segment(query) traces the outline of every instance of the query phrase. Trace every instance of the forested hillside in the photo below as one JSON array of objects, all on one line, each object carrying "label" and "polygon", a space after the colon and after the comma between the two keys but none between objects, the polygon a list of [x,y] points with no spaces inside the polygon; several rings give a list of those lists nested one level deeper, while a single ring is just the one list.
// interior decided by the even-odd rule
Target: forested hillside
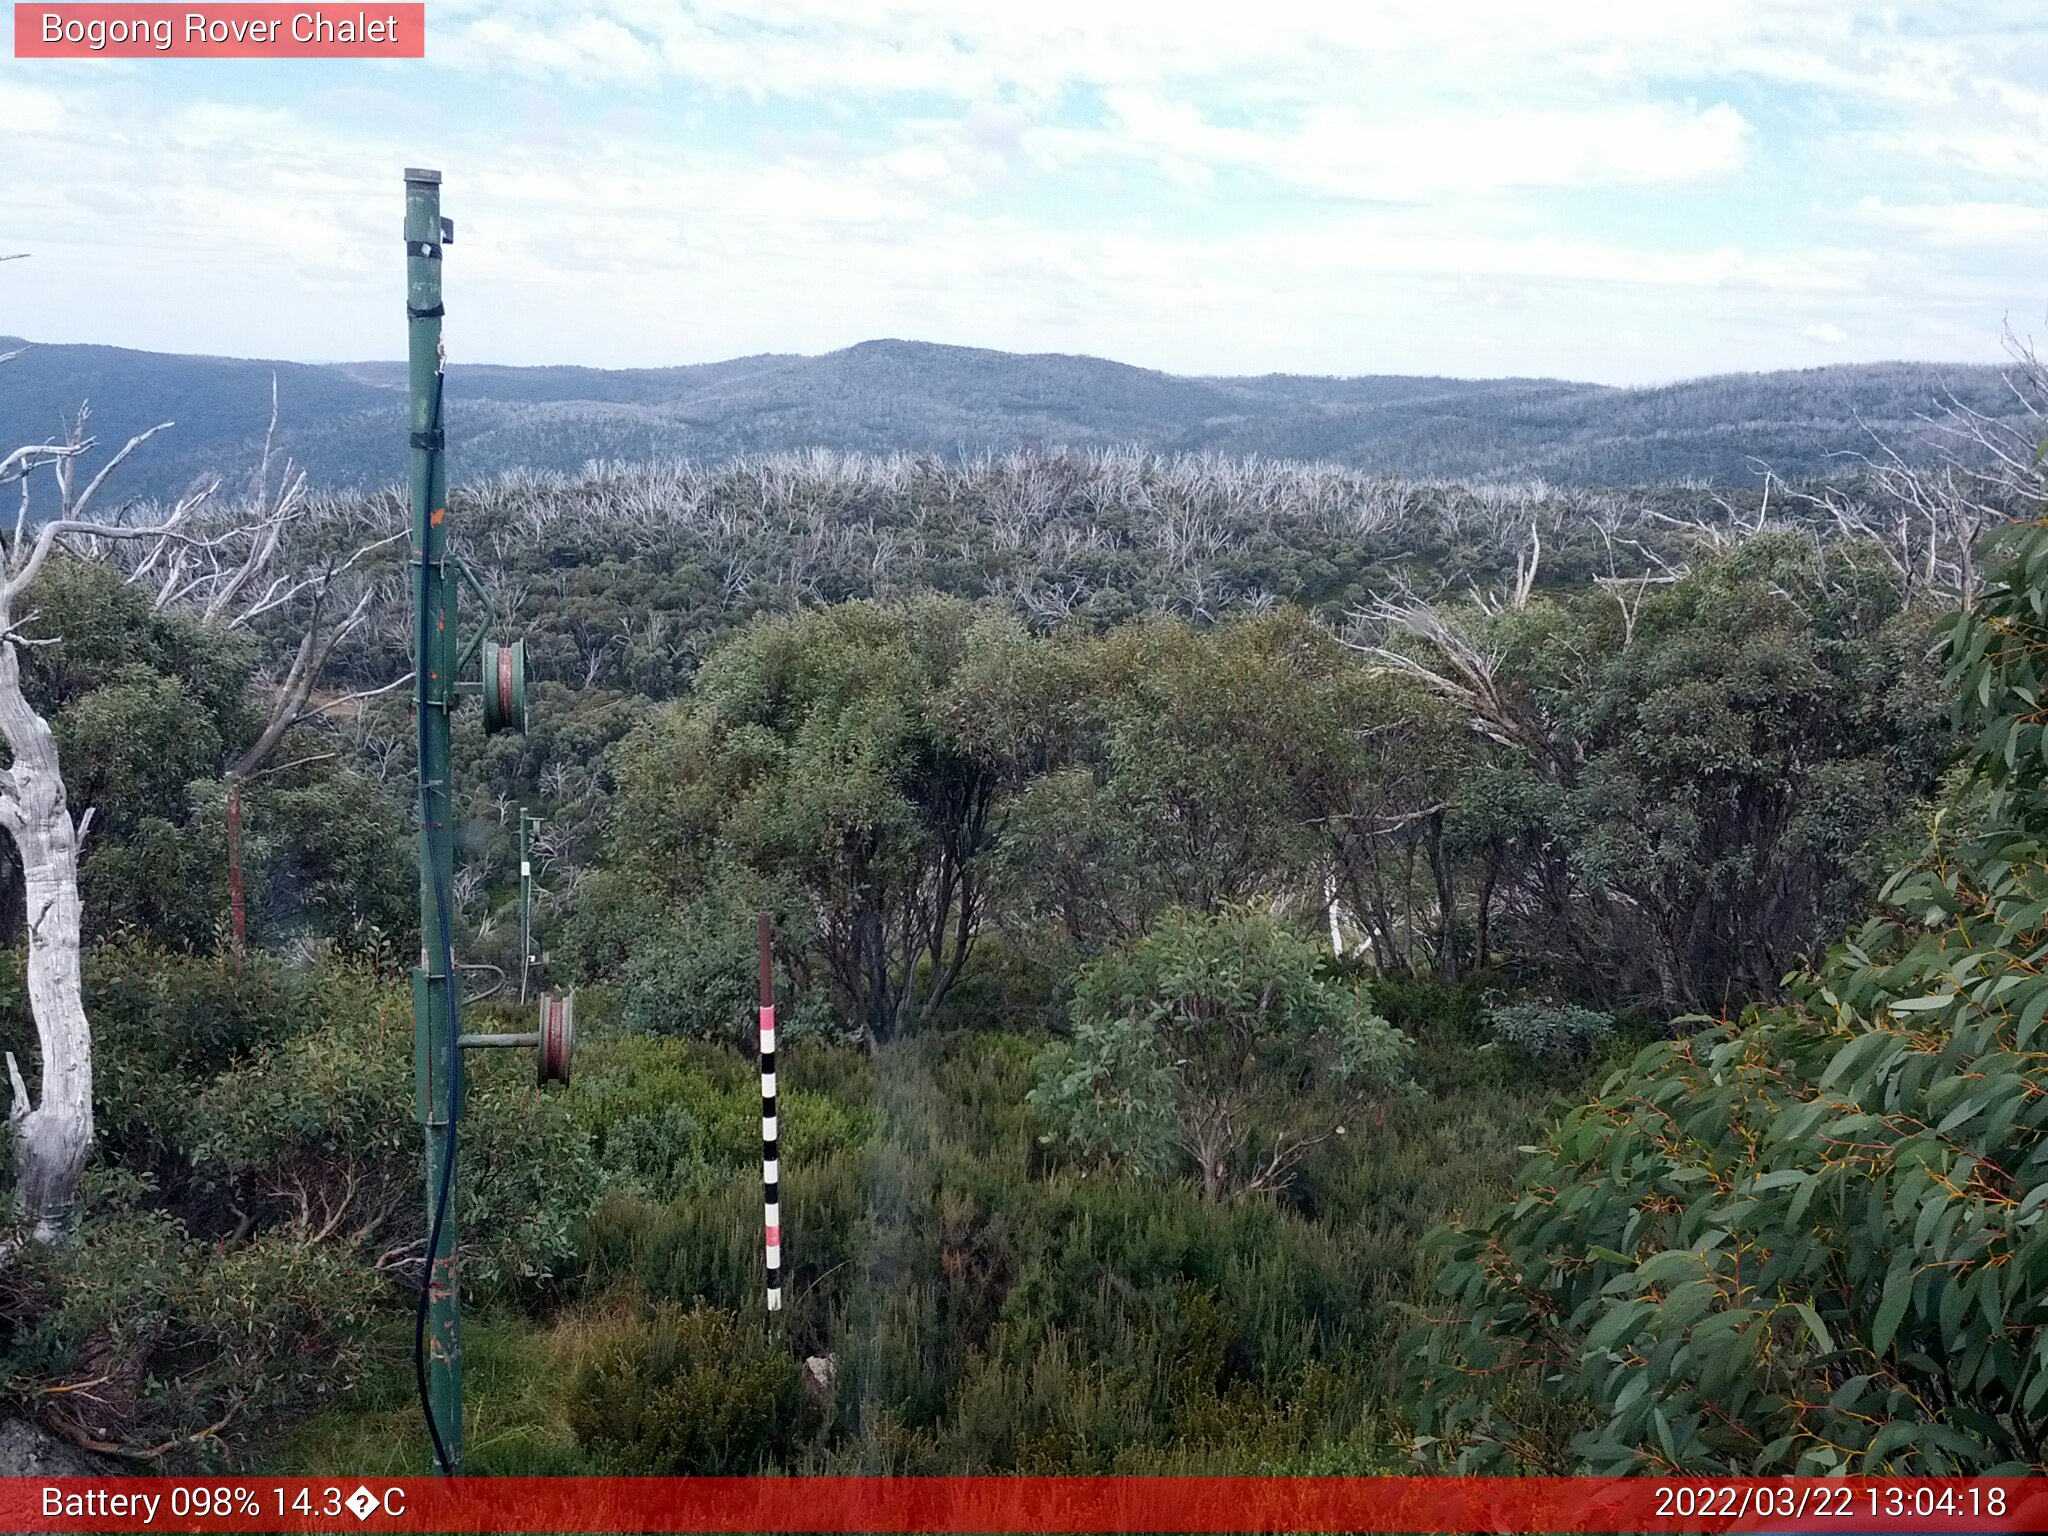
[{"label": "forested hillside", "polygon": [[[576,989],[585,1042],[567,1087],[535,1089],[530,1060],[477,1058],[461,1146],[475,1472],[1987,1469],[2039,1463],[2039,1203],[2023,1193],[2048,1108],[2024,1053],[2038,1019],[2036,830],[2040,471],[2009,435],[1957,418],[2003,459],[1731,492],[1421,483],[1326,465],[1131,451],[777,456],[477,478],[450,497],[450,525],[535,680],[528,733],[490,736],[458,713],[455,921],[473,1028],[518,1028],[518,813],[535,811],[541,982]],[[283,495],[204,507],[181,542],[105,540],[50,557],[18,666],[90,823],[79,854],[98,1137],[67,1243],[8,1238],[0,1323],[10,1410],[126,1465],[424,1470],[408,1349],[425,1237],[411,1074],[413,716],[402,502],[392,492]],[[770,913],[785,1032],[779,1060],[786,1310],[761,1322],[759,1097],[750,1056],[755,918]],[[32,1063],[19,869],[9,865],[0,1035]],[[205,551],[258,551],[276,526],[280,584],[215,582]],[[310,645],[323,659],[304,709],[278,714]],[[285,573],[320,573],[318,613]]]},{"label": "forested hillside", "polygon": [[[816,357],[769,355],[687,367],[623,370],[452,365],[447,398],[451,443],[466,476],[526,469],[578,474],[590,461],[722,460],[730,456],[812,448],[957,456],[1021,447],[1133,445],[1150,450],[1320,460],[1402,478],[1530,479],[1581,486],[1653,484],[1691,479],[1754,486],[1761,466],[1792,479],[1844,471],[1844,456],[1870,454],[1881,439],[1915,462],[1931,462],[1943,442],[1922,420],[1950,398],[2000,421],[2019,421],[2026,412],[1994,368],[1901,362],[1718,377],[1625,390],[1558,380],[1279,376],[1189,379],[1089,357],[1014,353],[881,340]],[[268,418],[271,377],[277,375],[282,446],[325,487],[364,487],[397,481],[402,471],[402,366],[382,363],[323,366],[154,354],[91,346],[34,345],[0,373],[0,436],[25,441],[56,429],[59,410],[89,399],[99,432],[114,443],[163,420],[179,421],[128,474],[129,493],[172,495],[193,479],[255,458]]]}]

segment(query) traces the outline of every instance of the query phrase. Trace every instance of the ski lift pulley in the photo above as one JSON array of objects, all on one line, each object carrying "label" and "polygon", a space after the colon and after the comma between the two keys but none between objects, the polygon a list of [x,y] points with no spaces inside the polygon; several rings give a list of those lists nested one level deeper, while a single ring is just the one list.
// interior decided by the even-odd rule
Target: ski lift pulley
[{"label": "ski lift pulley", "polygon": [[574,992],[560,994],[544,993],[540,999],[538,1029],[532,1032],[508,1033],[465,1033],[458,1037],[457,1043],[461,1049],[533,1048],[537,1059],[537,1083],[568,1083],[575,1046]]},{"label": "ski lift pulley", "polygon": [[559,994],[543,993],[540,1000],[539,1038],[537,1052],[537,1078],[542,1085],[552,1082],[568,1084],[575,1045],[573,993]]},{"label": "ski lift pulley", "polygon": [[485,730],[490,733],[512,730],[523,734],[527,727],[527,692],[523,638],[503,644],[487,639],[481,645],[481,697]]}]

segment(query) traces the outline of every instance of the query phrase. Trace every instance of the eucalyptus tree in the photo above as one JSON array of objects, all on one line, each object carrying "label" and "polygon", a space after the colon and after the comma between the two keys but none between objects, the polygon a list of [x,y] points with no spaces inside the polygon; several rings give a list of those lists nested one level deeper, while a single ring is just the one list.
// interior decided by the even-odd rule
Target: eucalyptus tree
[{"label": "eucalyptus tree", "polygon": [[1345,1121],[1365,1096],[1397,1079],[1404,1067],[1407,1043],[1374,1011],[1365,986],[1320,975],[1321,950],[1262,912],[1239,908],[1208,915],[1168,910],[1142,938],[1084,967],[1076,982],[1073,1035],[1041,1052],[1031,1101],[1058,1139],[1078,1151],[1153,1176],[1191,1165],[1205,1199],[1280,1191],[1313,1150],[1346,1133]]},{"label": "eucalyptus tree", "polygon": [[1170,906],[1208,914],[1261,897],[1322,901],[1327,831],[1349,806],[1358,769],[1357,733],[1366,723],[1355,692],[1364,670],[1299,610],[1202,629],[1182,619],[1153,618],[1054,644],[1069,697],[1057,766],[1027,787],[1005,840],[1004,857],[1026,917],[1056,926],[1085,951],[1135,939]]},{"label": "eucalyptus tree", "polygon": [[265,633],[289,659],[264,680],[261,723],[226,763],[226,834],[232,940],[239,955],[246,938],[242,845],[243,789],[260,778],[294,765],[279,759],[295,728],[405,685],[413,674],[336,696],[315,697],[338,651],[383,609],[399,609],[375,556],[406,537],[405,528],[389,529],[396,512],[375,497],[356,506],[357,517],[335,516],[338,507],[317,507],[309,497],[305,473],[286,459],[273,480],[278,404],[274,377],[270,416],[260,460],[246,493],[231,504],[208,507],[189,525],[125,547],[142,551],[132,559],[109,550],[129,582],[150,591],[152,612],[183,612],[217,634]]},{"label": "eucalyptus tree", "polygon": [[1507,600],[1451,603],[1387,600],[1370,613],[1379,638],[1362,644],[1372,665],[1432,692],[1487,746],[1487,761],[1452,811],[1452,840],[1498,873],[1500,914],[1522,956],[1599,1000],[1642,1001],[1672,1013],[1728,1007],[1775,991],[1780,977],[1811,956],[1875,889],[1887,838],[1908,806],[1934,787],[1950,746],[1937,679],[1924,661],[1937,616],[1913,603],[1893,571],[1852,545],[1821,545],[1784,531],[1755,536],[1619,607],[1606,593],[1520,594]]},{"label": "eucalyptus tree", "polygon": [[1051,751],[1035,644],[1012,619],[953,599],[929,597],[906,604],[849,603],[761,621],[709,657],[691,694],[623,750],[618,817],[622,855],[653,885],[681,898],[741,869],[786,907],[786,957],[801,978],[821,982],[865,1039],[873,1043],[936,1013],[965,965],[987,910],[987,856],[1004,823],[1013,790]]},{"label": "eucalyptus tree", "polygon": [[[0,821],[19,857],[23,876],[27,943],[26,988],[38,1038],[40,1082],[33,1095],[12,1052],[7,1055],[18,1201],[36,1242],[58,1238],[93,1143],[92,1042],[80,980],[81,908],[78,875],[78,849],[95,813],[89,806],[75,819],[69,807],[55,734],[22,690],[22,650],[61,639],[29,634],[31,594],[59,547],[90,539],[104,542],[179,538],[213,489],[209,485],[183,496],[159,521],[144,524],[97,520],[88,516],[111,473],[162,426],[131,438],[82,488],[75,483],[78,460],[90,447],[83,414],[62,441],[23,445],[0,460],[0,486],[20,482],[19,508],[0,568],[0,732],[11,758],[0,774]],[[55,513],[30,529],[29,476],[42,469],[52,470],[57,494]]]},{"label": "eucalyptus tree", "polygon": [[2048,802],[2039,701],[2048,666],[2048,530],[2036,522],[2005,528],[1990,547],[1976,604],[1946,623],[1950,697],[1971,737],[1962,781],[1930,823],[1924,846],[1885,883],[1880,911],[1795,982],[1788,999],[1650,1047],[1542,1138],[1512,1203],[1434,1233],[1439,1301],[1408,1351],[1424,1452],[1447,1469],[1674,1473],[1981,1474],[2035,1470],[2048,1454],[2048,1104],[2038,1067],[2048,988],[2039,968],[2048,902]]},{"label": "eucalyptus tree", "polygon": [[[276,755],[293,727],[311,716],[313,691],[336,646],[364,622],[376,595],[370,584],[349,595],[343,616],[330,614],[343,579],[386,540],[364,540],[339,557],[305,567],[287,537],[304,516],[304,480],[286,465],[281,487],[271,492],[269,438],[252,496],[222,506],[218,479],[197,484],[165,510],[98,516],[99,499],[115,473],[142,445],[174,424],[165,421],[133,436],[81,484],[78,471],[95,444],[83,406],[59,439],[20,446],[0,461],[0,486],[18,486],[16,513],[0,566],[0,733],[11,759],[0,775],[0,819],[18,855],[23,882],[28,994],[38,1036],[39,1086],[32,1095],[18,1062],[8,1054],[18,1196],[35,1239],[57,1237],[92,1144],[92,1039],[79,980],[83,914],[79,876],[80,848],[97,808],[71,815],[57,731],[24,686],[23,653],[66,644],[64,635],[35,634],[34,591],[65,560],[80,559],[114,571],[122,583],[148,592],[151,614],[175,614],[221,636],[289,619],[298,623],[293,660],[267,698],[261,724],[225,765],[231,792]],[[147,679],[131,678],[124,699],[97,699],[105,723],[88,716],[74,723],[80,731],[175,707],[175,699]],[[54,505],[37,509],[33,488],[47,471]],[[204,744],[184,739],[175,743],[181,763]],[[234,922],[239,950],[241,904],[237,893]],[[231,868],[231,885],[239,892],[239,862]]]}]

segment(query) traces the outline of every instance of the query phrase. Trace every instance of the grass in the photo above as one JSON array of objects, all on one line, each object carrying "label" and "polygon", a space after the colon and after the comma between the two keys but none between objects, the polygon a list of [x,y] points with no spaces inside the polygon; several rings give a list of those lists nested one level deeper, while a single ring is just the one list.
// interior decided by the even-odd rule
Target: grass
[{"label": "grass", "polygon": [[[579,1364],[589,1315],[577,1307],[548,1325],[510,1310],[487,1311],[464,1317],[463,1346],[466,1471],[480,1476],[571,1475],[596,1472],[583,1455],[566,1420],[560,1384]],[[381,1366],[350,1400],[309,1420],[282,1442],[259,1470],[280,1475],[427,1476],[434,1468],[418,1402],[411,1358],[412,1321],[394,1318],[380,1343]]]}]

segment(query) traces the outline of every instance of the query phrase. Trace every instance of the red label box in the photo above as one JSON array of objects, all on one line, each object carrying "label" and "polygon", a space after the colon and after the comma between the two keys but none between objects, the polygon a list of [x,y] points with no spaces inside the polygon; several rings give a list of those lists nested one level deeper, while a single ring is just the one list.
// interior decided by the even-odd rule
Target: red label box
[{"label": "red label box", "polygon": [[1370,1532],[1395,1533],[1754,1533],[1758,1536],[2041,1532],[2048,1529],[2048,1478],[1850,1478],[1174,1477],[765,1477],[333,1479],[265,1478],[0,1479],[0,1529],[27,1532],[700,1533],[1081,1533]]},{"label": "red label box", "polygon": [[186,5],[145,3],[37,4],[17,2],[14,7],[14,55],[18,58],[423,58],[425,50],[424,4],[359,0],[353,4],[206,3]]}]

